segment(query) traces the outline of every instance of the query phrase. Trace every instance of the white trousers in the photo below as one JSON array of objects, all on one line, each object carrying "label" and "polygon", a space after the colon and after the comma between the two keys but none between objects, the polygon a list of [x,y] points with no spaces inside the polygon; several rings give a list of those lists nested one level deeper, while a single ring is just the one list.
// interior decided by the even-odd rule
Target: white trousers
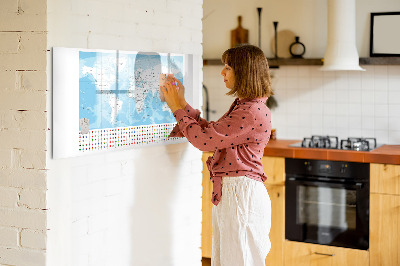
[{"label": "white trousers", "polygon": [[244,176],[238,177],[222,177],[222,195],[221,200],[217,206],[213,206],[212,215],[213,230],[212,245],[212,257],[211,262],[212,266],[261,266],[265,265],[265,259],[271,247],[269,236],[271,224],[271,202],[267,191],[263,183]]}]

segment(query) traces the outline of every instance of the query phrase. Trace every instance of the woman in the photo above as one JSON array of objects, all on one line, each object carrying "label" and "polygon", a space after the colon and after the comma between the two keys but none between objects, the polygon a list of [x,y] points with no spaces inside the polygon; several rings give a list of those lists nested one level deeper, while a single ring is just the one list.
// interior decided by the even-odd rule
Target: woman
[{"label": "woman", "polygon": [[194,109],[184,100],[184,88],[180,82],[172,77],[168,77],[168,82],[161,89],[164,94],[166,101],[178,123],[170,137],[185,136],[193,146],[203,151],[214,151],[213,157],[208,158],[207,164],[213,184],[213,193],[212,197],[213,207],[213,240],[212,265],[234,266],[239,265],[265,265],[265,259],[270,249],[269,235],[271,219],[271,202],[263,182],[267,179],[261,163],[264,149],[269,140],[271,127],[270,111],[266,105],[266,100],[272,93],[268,64],[266,58],[260,49],[251,45],[244,45],[226,50],[222,56],[222,61],[225,65],[221,72],[225,85],[229,90],[228,95],[232,95],[237,97],[228,111],[217,122],[209,122],[204,119],[200,118],[200,111]]}]

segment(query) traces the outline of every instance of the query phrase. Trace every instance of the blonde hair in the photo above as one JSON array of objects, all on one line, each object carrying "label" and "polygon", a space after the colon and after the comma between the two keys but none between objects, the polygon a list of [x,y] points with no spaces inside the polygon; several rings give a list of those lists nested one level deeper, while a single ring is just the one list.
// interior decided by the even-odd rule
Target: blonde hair
[{"label": "blonde hair", "polygon": [[235,83],[233,88],[226,94],[229,95],[233,95],[240,98],[250,98],[252,99],[262,97],[268,97],[273,95],[269,70],[268,62],[262,50],[255,46],[251,45],[240,45],[240,46],[226,50],[222,55],[221,59],[223,63],[228,65],[233,69],[235,77]]}]

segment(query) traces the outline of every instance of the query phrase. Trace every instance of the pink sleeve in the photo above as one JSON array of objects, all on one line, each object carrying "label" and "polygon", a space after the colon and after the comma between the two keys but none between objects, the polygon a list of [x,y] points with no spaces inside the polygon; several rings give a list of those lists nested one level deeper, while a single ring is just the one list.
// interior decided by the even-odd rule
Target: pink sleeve
[{"label": "pink sleeve", "polygon": [[[191,107],[188,103],[183,110],[187,113],[187,115],[191,117],[199,123],[199,125],[203,126],[203,127],[208,125],[209,123],[208,121],[200,117],[200,111]],[[180,130],[178,123],[173,129],[170,134],[169,137],[184,137],[184,136]]]},{"label": "pink sleeve", "polygon": [[254,133],[255,119],[250,110],[237,109],[232,111],[229,115],[222,118],[217,122],[210,123],[206,126],[202,126],[198,121],[187,115],[185,111],[181,109],[175,111],[174,115],[178,123],[180,131],[189,141],[194,146],[202,151],[209,151],[217,149],[221,149],[231,147],[249,142],[252,130]]}]

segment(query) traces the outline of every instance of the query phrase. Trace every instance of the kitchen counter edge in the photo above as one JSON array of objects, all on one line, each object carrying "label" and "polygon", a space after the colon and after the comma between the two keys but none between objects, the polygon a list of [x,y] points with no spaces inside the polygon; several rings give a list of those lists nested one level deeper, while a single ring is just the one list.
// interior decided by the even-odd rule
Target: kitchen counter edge
[{"label": "kitchen counter edge", "polygon": [[325,160],[342,161],[355,162],[372,163],[393,164],[400,165],[400,145],[384,145],[369,152],[365,151],[341,150],[329,149],[290,147],[289,145],[302,141],[300,140],[270,140],[264,151],[264,156],[266,156],[306,159]]}]

